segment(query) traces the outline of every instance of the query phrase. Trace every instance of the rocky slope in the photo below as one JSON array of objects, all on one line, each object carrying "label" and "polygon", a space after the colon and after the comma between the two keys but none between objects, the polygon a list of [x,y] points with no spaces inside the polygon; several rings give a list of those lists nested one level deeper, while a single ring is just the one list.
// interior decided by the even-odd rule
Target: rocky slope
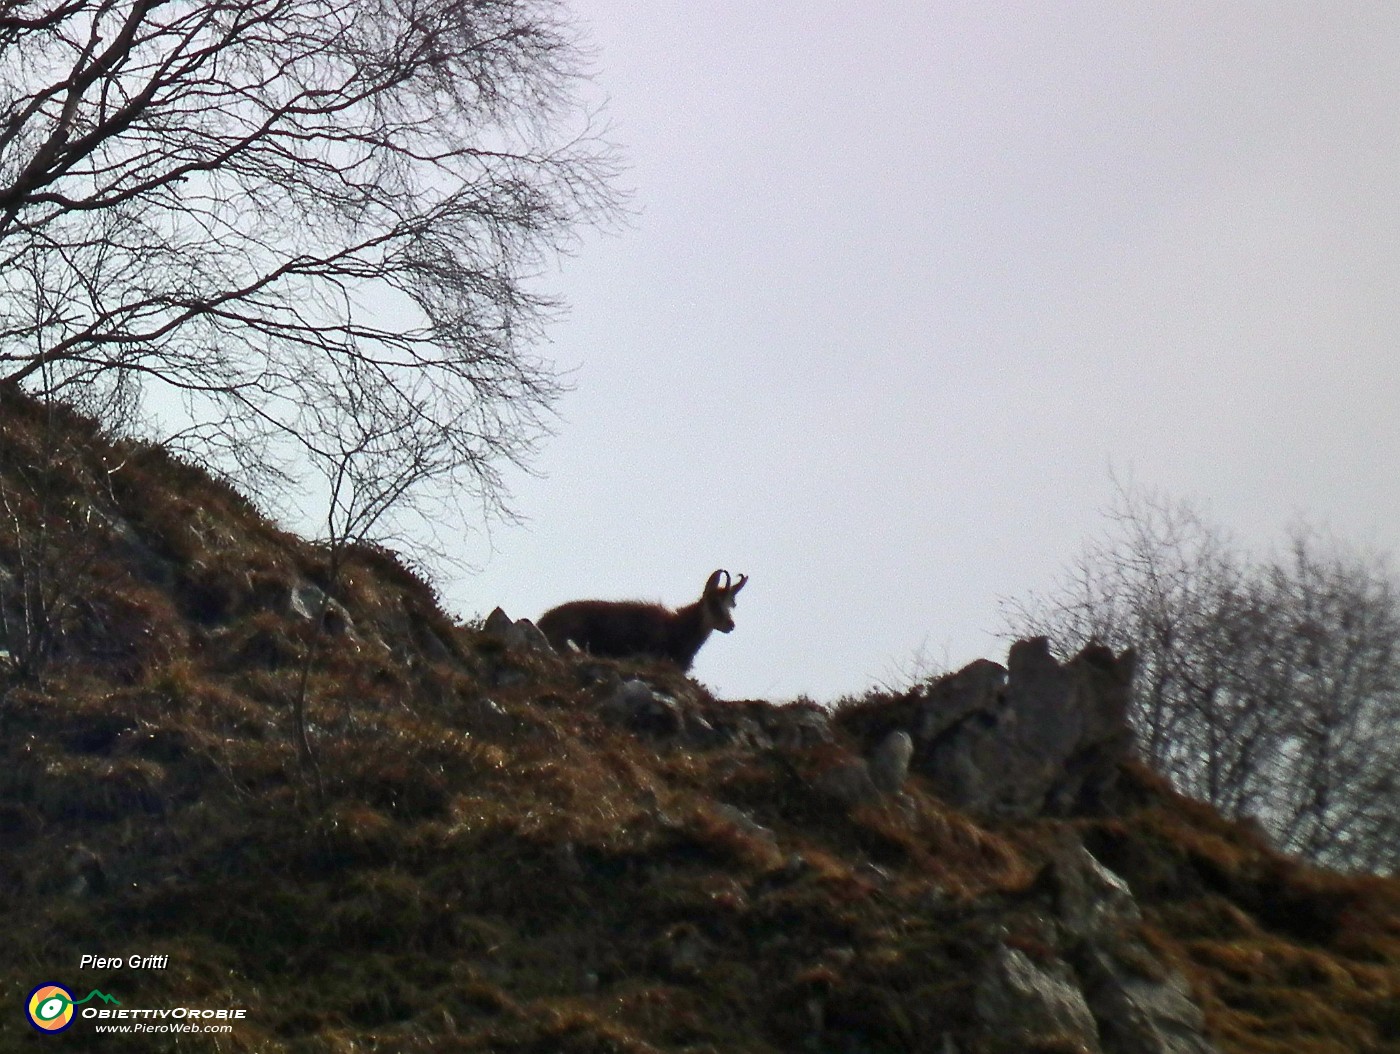
[{"label": "rocky slope", "polygon": [[[1124,718],[1133,659],[1095,648],[1061,665],[1038,640],[897,697],[875,693],[835,708],[717,699],[672,668],[555,655],[526,624],[497,613],[479,628],[454,624],[426,585],[387,554],[359,547],[338,558],[271,525],[238,493],[157,450],[105,439],[91,423],[8,394],[0,402],[0,1007],[0,1050],[56,1043],[97,1050],[685,1052],[1287,1052],[1400,1051],[1400,884],[1324,873],[1272,853],[1256,835],[1177,795],[1132,761]],[[57,1040],[36,1035],[22,1012],[29,991],[46,980],[117,995],[124,1007],[239,1007],[247,1013],[227,1034],[98,1035],[86,1018]],[[163,968],[79,967],[85,955],[169,957]],[[313,765],[300,761],[291,726],[294,702],[304,700]]]}]

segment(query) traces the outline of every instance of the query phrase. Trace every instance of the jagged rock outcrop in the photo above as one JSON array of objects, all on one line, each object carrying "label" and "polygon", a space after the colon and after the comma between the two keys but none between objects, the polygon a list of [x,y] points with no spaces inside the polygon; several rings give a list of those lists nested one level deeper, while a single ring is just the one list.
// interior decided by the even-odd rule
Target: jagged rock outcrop
[{"label": "jagged rock outcrop", "polygon": [[896,729],[906,729],[912,741],[911,769],[923,775],[946,801],[979,815],[1009,817],[1064,815],[1095,807],[1111,789],[1120,762],[1128,755],[1132,743],[1127,714],[1135,658],[1130,651],[1116,656],[1107,648],[1094,643],[1063,665],[1055,660],[1044,637],[1014,643],[1005,666],[982,659],[901,700],[867,710],[852,721],[868,744],[882,743]]},{"label": "jagged rock outcrop", "polygon": [[868,765],[871,778],[877,789],[883,794],[897,793],[904,784],[908,776],[913,750],[912,738],[903,730],[895,730],[885,737],[876,748],[869,760]]},{"label": "jagged rock outcrop", "polygon": [[500,607],[495,607],[485,620],[482,627],[484,633],[498,641],[507,651],[521,653],[553,654],[553,649],[544,635],[530,620],[524,618],[512,620]]},{"label": "jagged rock outcrop", "polygon": [[[822,762],[812,780],[819,793],[848,807],[898,793],[911,771],[920,774],[949,803],[981,816],[1011,818],[1070,814],[1095,808],[1104,801],[1132,744],[1127,715],[1134,661],[1131,651],[1115,656],[1108,648],[1092,644],[1064,665],[1054,658],[1044,637],[1014,643],[1005,666],[982,659],[902,699],[875,701],[838,720],[856,734],[864,748]],[[622,679],[612,667],[594,663],[579,668],[590,675],[594,668],[605,687],[598,700],[604,714],[638,733],[694,748],[741,744],[761,750],[798,751],[833,741],[828,715],[810,705],[781,708],[714,705],[682,684],[664,689],[641,678]],[[514,622],[497,609],[485,629],[513,651],[548,650],[530,639],[539,632],[525,620]]]},{"label": "jagged rock outcrop", "polygon": [[[861,753],[831,763],[816,780],[817,789],[849,806],[870,802],[901,788],[906,770],[917,774],[945,801],[978,817],[1019,820],[1100,812],[1112,804],[1113,785],[1133,743],[1127,717],[1135,656],[1092,644],[1065,664],[1055,660],[1044,637],[1014,643],[1005,667],[983,659],[901,698],[872,698],[840,715],[838,723],[866,746]],[[1023,905],[1006,913],[1000,931],[989,934],[975,988],[974,1007],[980,1026],[977,1049],[1008,1054],[1030,1050],[1072,1050],[1096,1054],[1210,1054],[1216,1049],[1205,1036],[1204,1018],[1185,979],[1140,939],[1141,911],[1126,883],[1096,860],[1073,835],[1048,864]]]},{"label": "jagged rock outcrop", "polygon": [[703,727],[703,719],[693,714],[688,726],[686,713],[675,698],[654,688],[641,680],[633,678],[621,682],[613,693],[603,700],[604,711],[634,730],[655,735],[679,735],[689,727],[695,732],[697,723]]},{"label": "jagged rock outcrop", "polygon": [[1136,933],[1142,914],[1126,883],[1079,845],[1050,864],[1045,877],[1052,890],[1058,921],[1065,936],[1066,957],[1077,976],[1088,1006],[1097,1020],[1103,1048],[1111,1054],[1213,1054],[1216,1048],[1204,1037],[1204,1017],[1181,974],[1160,961]]},{"label": "jagged rock outcrop", "polygon": [[814,788],[824,796],[842,805],[849,807],[876,800],[882,795],[871,774],[870,767],[866,759],[861,757],[844,757],[819,772],[813,782]]},{"label": "jagged rock outcrop", "polygon": [[1065,1044],[1065,1049],[1076,1049],[1089,1054],[1101,1054],[1097,1025],[1070,966],[1057,958],[1038,964],[1022,951],[1002,944],[977,986],[975,1007],[984,1026],[987,1049],[995,1054],[1015,1054],[1054,1042]]},{"label": "jagged rock outcrop", "polygon": [[845,757],[821,771],[815,781],[816,790],[846,806],[853,806],[899,792],[908,776],[913,747],[912,738],[901,729],[887,734],[867,757],[853,756]]},{"label": "jagged rock outcrop", "polygon": [[1217,1048],[1206,1038],[1204,1016],[1183,976],[1151,951],[1138,934],[1141,912],[1125,882],[1100,864],[1082,845],[1075,843],[1046,867],[1037,884],[1037,903],[1026,913],[1040,937],[1035,958],[1004,941],[994,949],[978,983],[976,1005],[986,1047],[992,1051],[1021,1051],[1056,1042],[1067,1048],[1106,1054],[1215,1054]]}]

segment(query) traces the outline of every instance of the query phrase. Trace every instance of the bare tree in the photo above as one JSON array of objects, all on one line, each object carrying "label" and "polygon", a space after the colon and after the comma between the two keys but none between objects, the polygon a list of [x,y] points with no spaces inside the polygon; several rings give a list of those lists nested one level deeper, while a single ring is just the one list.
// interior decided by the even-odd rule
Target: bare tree
[{"label": "bare tree", "polygon": [[1047,634],[1067,653],[1095,638],[1116,647],[1134,645],[1140,658],[1133,717],[1143,755],[1186,793],[1210,802],[1229,815],[1256,817],[1284,848],[1336,866],[1362,870],[1395,870],[1400,864],[1400,697],[1400,593],[1386,559],[1360,554],[1312,530],[1296,529],[1283,553],[1251,555],[1213,526],[1190,504],[1119,486],[1107,536],[1087,546],[1049,595],[1005,605],[1011,634]]},{"label": "bare tree", "polygon": [[1393,871],[1400,866],[1400,663],[1400,591],[1386,561],[1345,551],[1309,532],[1298,531],[1283,556],[1260,568],[1255,607],[1257,622],[1268,630],[1260,635],[1255,674],[1247,680],[1259,706],[1271,708],[1286,732],[1277,764],[1277,791],[1268,815],[1283,844],[1311,856],[1356,869]]},{"label": "bare tree", "polygon": [[582,59],[557,2],[540,0],[0,0],[0,382],[126,407],[141,395],[149,405],[185,407],[174,437],[201,453],[265,475],[317,451],[327,426],[358,398],[364,433],[398,435],[415,453],[414,486],[452,482],[493,502],[499,496],[497,466],[528,454],[556,388],[554,374],[528,350],[551,304],[530,288],[533,274],[582,221],[610,214],[612,161],[574,100]]},{"label": "bare tree", "polygon": [[312,745],[306,716],[311,674],[325,641],[330,616],[340,584],[345,556],[351,546],[375,539],[384,519],[391,515],[407,494],[433,472],[433,452],[414,427],[413,419],[399,407],[381,402],[375,389],[363,390],[351,384],[327,395],[316,439],[309,443],[312,468],[324,478],[328,497],[323,539],[326,565],[311,632],[291,704],[293,738],[302,770],[313,773],[318,790],[324,798],[324,788]]}]

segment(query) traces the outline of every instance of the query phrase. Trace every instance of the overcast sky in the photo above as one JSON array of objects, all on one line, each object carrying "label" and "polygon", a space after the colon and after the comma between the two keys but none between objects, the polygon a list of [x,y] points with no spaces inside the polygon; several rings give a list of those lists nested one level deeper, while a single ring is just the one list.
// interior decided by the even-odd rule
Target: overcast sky
[{"label": "overcast sky", "polygon": [[447,600],[463,616],[500,606],[520,617],[581,596],[691,602],[714,567],[751,574],[732,635],[710,639],[693,672],[722,697],[832,698],[896,676],[918,650],[953,666],[1004,653],[997,599],[1044,587],[1102,521],[1112,469],[1144,485],[1201,501],[1227,529],[1264,544],[1302,515],[1357,543],[1400,549],[1400,306],[1400,5],[1385,3],[1023,3],[572,0],[596,53],[596,88],[627,159],[636,217],[621,234],[591,236],[546,284],[571,305],[546,351],[573,382],[534,478],[514,477],[514,505],[528,522],[462,543],[478,570],[447,586]]}]

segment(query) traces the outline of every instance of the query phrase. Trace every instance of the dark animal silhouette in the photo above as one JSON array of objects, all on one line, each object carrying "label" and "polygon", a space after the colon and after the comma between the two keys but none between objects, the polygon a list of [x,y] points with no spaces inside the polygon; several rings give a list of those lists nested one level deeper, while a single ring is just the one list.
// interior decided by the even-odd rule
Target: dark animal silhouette
[{"label": "dark animal silhouette", "polygon": [[709,578],[699,601],[673,611],[659,604],[631,601],[573,601],[554,608],[542,615],[536,624],[557,651],[566,651],[570,643],[592,655],[616,658],[651,658],[671,660],[684,671],[689,670],[697,653],[714,629],[727,634],[735,628],[732,613],[737,595],[749,578],[742,574],[733,585],[728,571],[716,570]]}]

